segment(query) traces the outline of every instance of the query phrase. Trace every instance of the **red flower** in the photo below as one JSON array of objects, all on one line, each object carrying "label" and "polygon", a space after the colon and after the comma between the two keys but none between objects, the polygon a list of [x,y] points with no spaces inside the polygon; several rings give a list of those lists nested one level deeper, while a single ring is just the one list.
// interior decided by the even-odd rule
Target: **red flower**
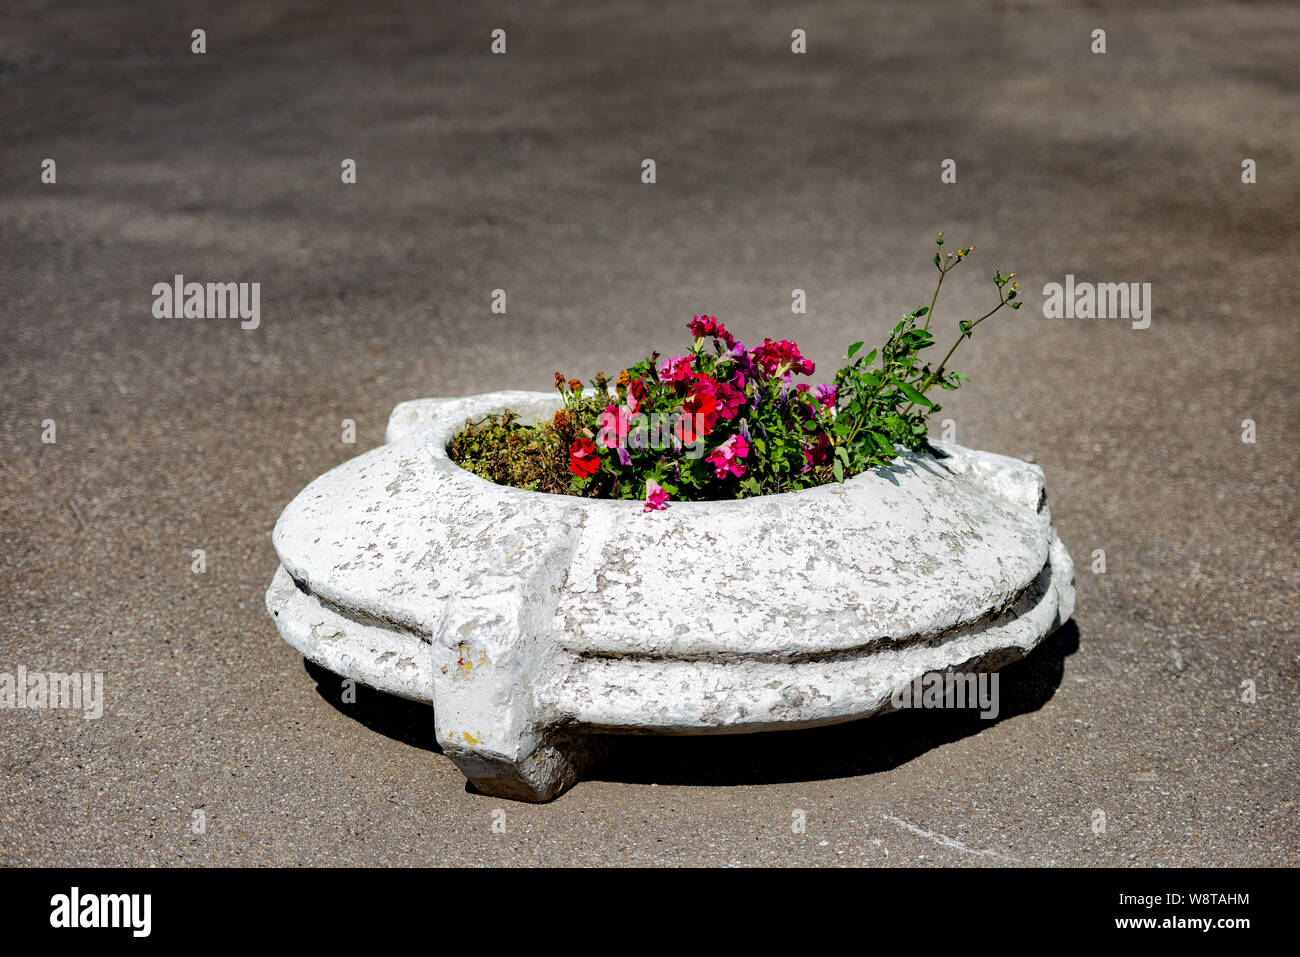
[{"label": "red flower", "polygon": [[717,383],[710,377],[703,375],[697,375],[693,384],[692,393],[686,397],[683,403],[684,417],[679,420],[677,434],[685,443],[693,443],[697,436],[707,436],[712,430],[718,418],[718,402],[716,392]]},{"label": "red flower", "polygon": [[767,338],[761,346],[753,350],[753,356],[769,374],[780,375],[788,373],[811,375],[815,368],[813,363],[802,356],[796,343],[787,340],[777,341]]},{"label": "red flower", "polygon": [[735,344],[735,339],[725,328],[723,324],[719,322],[713,317],[696,315],[692,321],[688,323],[688,328],[696,339],[715,338],[724,342],[729,348]]},{"label": "red flower", "polygon": [[591,439],[583,437],[574,441],[570,447],[570,467],[572,472],[582,478],[587,478],[595,474],[600,469],[600,460],[594,444]]}]

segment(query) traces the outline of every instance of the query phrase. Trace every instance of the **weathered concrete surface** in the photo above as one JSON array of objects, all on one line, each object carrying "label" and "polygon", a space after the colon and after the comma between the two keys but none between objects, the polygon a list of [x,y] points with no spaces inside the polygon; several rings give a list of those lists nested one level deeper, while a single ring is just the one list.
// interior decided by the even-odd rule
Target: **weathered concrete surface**
[{"label": "weathered concrete surface", "polygon": [[[1295,196],[1300,195],[1296,5],[1278,2],[1185,4],[800,3],[811,52],[789,57],[790,8],[730,2],[673,6],[669,17],[638,3],[520,3],[507,58],[485,56],[485,36],[506,13],[466,4],[105,3],[8,2],[0,43],[0,663],[105,670],[105,717],[0,711],[0,859],[9,864],[1002,864],[1295,864],[1300,850],[1294,717],[1300,681],[1295,490],[1297,391]],[[278,561],[266,531],[309,479],[379,443],[391,408],[406,397],[549,388],[552,369],[585,375],[678,340],[691,313],[715,311],[749,342],[789,334],[826,370],[853,340],[879,341],[902,311],[925,303],[933,271],[923,252],[937,229],[979,245],[937,313],[943,328],[982,306],[992,268],[1016,269],[1028,296],[1063,277],[1154,282],[1155,320],[1144,333],[1112,321],[1046,321],[1031,308],[986,322],[959,354],[972,382],[945,403],[959,442],[1041,464],[1051,480],[1053,518],[1079,566],[1076,624],[1003,672],[998,720],[921,711],[788,734],[629,740],[560,802],[509,806],[507,834],[490,829],[493,800],[467,793],[461,772],[437,755],[426,707],[361,691],[354,704],[276,635],[262,598]],[[172,273],[264,283],[261,329],[151,319],[149,288]],[[210,26],[206,59],[188,53],[189,30]],[[38,183],[42,157],[59,158],[57,189]],[[659,158],[659,184],[640,186],[639,159]],[[340,159],[359,160],[357,186],[338,184]],[[39,444],[40,420],[59,419],[58,445]],[[790,316],[794,286],[809,291],[809,315]],[[1087,52],[1090,30],[1107,28],[1109,53]],[[942,158],[959,160],[958,184],[938,183]],[[1259,160],[1259,184],[1239,183],[1244,156]],[[495,287],[509,290],[508,315],[489,312]],[[191,549],[207,548],[207,574],[191,574]],[[341,419],[357,421],[357,445],[341,443]],[[1257,444],[1240,442],[1245,417],[1259,423]],[[807,833],[791,834],[793,808],[807,811]],[[973,854],[897,823],[1000,856]],[[201,804],[207,833],[189,829]]]},{"label": "weathered concrete surface", "polygon": [[1074,566],[1052,527],[1041,467],[950,445],[941,457],[902,455],[893,465],[802,492],[722,502],[681,502],[647,515],[639,502],[601,501],[519,490],[486,482],[451,462],[445,448],[466,421],[509,408],[530,419],[549,415],[560,403],[555,394],[500,392],[458,399],[403,403],[389,418],[388,443],[312,481],[281,514],[273,538],[282,564],[266,598],[283,636],[310,659],[342,675],[435,705],[438,742],[481,791],[544,801],[574,782],[587,762],[582,730],[684,733],[758,731],[832,724],[889,710],[893,693],[928,673],[998,668],[1022,657],[1069,618],[1074,604]]}]

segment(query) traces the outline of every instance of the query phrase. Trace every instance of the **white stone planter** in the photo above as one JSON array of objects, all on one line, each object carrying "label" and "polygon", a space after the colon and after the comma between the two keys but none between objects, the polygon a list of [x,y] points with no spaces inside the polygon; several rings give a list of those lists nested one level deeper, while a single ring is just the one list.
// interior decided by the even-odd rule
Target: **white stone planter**
[{"label": "white stone planter", "polygon": [[734,501],[673,504],[663,512],[643,513],[641,504],[536,493],[490,484],[451,463],[444,448],[466,419],[510,407],[525,417],[549,415],[560,403],[555,393],[504,392],[461,399],[424,399],[398,405],[390,420],[386,443],[318,477],[284,509],[273,538],[282,563],[266,596],[282,636],[312,661],[374,688],[433,704],[437,742],[481,792],[525,800],[548,800],[574,782],[612,732],[713,733],[818,726],[889,711],[893,692],[924,673],[996,669],[1024,655],[1070,617],[1074,600],[1072,560],[1051,527],[1041,468],[1009,458],[946,445],[944,458],[906,455],[893,466],[806,491]]}]

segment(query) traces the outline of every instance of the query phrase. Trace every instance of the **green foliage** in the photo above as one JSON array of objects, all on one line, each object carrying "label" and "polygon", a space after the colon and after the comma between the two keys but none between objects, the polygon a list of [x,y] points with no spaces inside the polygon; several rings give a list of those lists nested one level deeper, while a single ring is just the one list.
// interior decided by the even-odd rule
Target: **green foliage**
[{"label": "green foliage", "polygon": [[935,241],[940,250],[933,258],[939,274],[931,304],[910,311],[895,325],[885,344],[864,357],[854,358],[863,343],[851,345],[835,380],[840,411],[833,429],[837,447],[846,449],[845,472],[851,475],[873,467],[889,465],[896,456],[895,446],[918,452],[931,450],[927,437],[927,418],[943,408],[926,394],[936,385],[946,390],[956,390],[967,377],[946,367],[961,340],[971,337],[974,328],[1004,306],[1019,307],[1014,274],[1004,277],[999,270],[993,280],[999,296],[999,305],[977,319],[959,322],[959,337],[936,367],[924,361],[921,352],[935,344],[930,325],[943,281],[973,251],[973,246],[942,256],[943,233]]}]

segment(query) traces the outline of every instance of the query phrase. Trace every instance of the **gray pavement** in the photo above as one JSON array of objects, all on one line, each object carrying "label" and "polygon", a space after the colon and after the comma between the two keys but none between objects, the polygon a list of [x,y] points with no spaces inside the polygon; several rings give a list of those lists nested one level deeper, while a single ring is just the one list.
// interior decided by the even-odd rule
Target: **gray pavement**
[{"label": "gray pavement", "polygon": [[[0,710],[0,864],[283,864],[1294,865],[1300,856],[1297,810],[1297,388],[1298,9],[1293,4],[931,3],[684,4],[212,4],[12,3],[0,19],[0,671],[103,671],[107,698],[100,721],[61,711]],[[261,601],[277,562],[268,535],[281,508],[313,476],[379,442],[390,407],[409,397],[550,386],[553,370],[587,376],[681,342],[692,313],[715,313],[746,341],[789,335],[829,373],[849,341],[881,339],[900,312],[929,300],[931,239],[938,229],[978,249],[954,277],[936,320],[947,331],[990,299],[993,268],[1018,271],[1028,308],[982,325],[957,365],[974,380],[946,408],[961,443],[1034,460],[1046,470],[1056,524],[1080,567],[1074,624],[1002,677],[1003,714],[994,722],[945,713],[906,713],[823,730],[709,739],[625,739],[592,779],[544,807],[474,795],[435,744],[427,710],[364,692],[354,706],[279,639]],[[200,281],[260,281],[261,326],[153,318],[151,286],[178,273]],[[1151,282],[1153,322],[1043,318],[1041,287],[1068,274],[1094,282]],[[507,29],[508,54],[487,53],[494,27]],[[789,53],[792,28],[807,30],[808,54]],[[807,290],[808,315],[790,315],[794,287]],[[489,312],[492,289],[508,291],[507,315]],[[640,183],[642,158],[657,160],[657,184]],[[357,160],[357,184],[340,184],[342,159]],[[190,53],[192,29],[207,30],[207,54]],[[1092,29],[1107,30],[1107,53],[1090,53]],[[357,445],[340,442],[342,419],[356,420]],[[945,158],[957,160],[957,184],[939,183]],[[1256,160],[1258,183],[1241,183],[1242,159]],[[40,183],[45,157],[57,160],[57,183]],[[191,573],[192,549],[206,550],[207,573]],[[56,420],[56,444],[41,443],[43,420]]]}]

